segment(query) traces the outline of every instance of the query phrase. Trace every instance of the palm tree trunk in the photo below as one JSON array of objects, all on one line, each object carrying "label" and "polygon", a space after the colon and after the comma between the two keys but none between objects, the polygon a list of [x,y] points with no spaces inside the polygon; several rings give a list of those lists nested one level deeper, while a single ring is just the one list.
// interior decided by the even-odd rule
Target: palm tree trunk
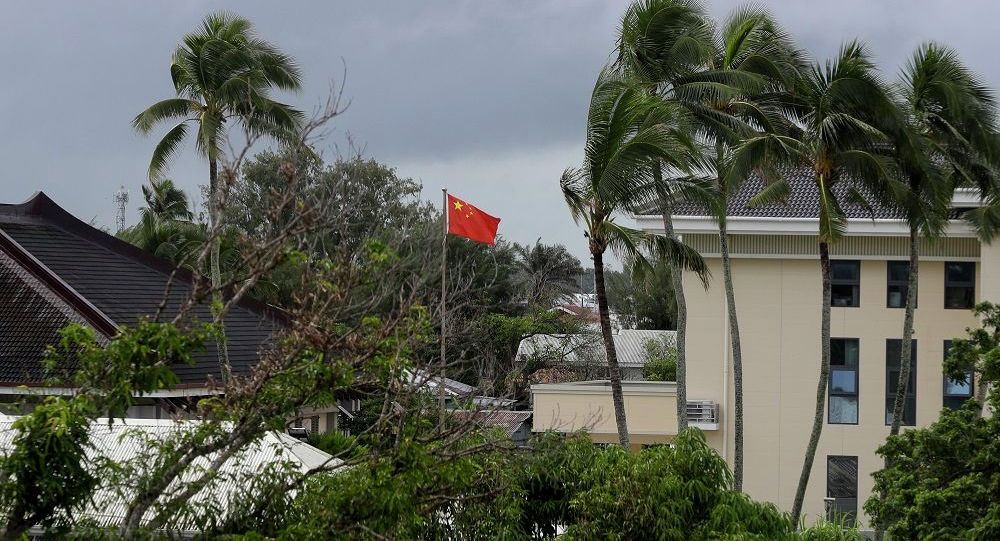
[{"label": "palm tree trunk", "polygon": [[[740,337],[729,253],[726,217],[721,215],[719,222],[720,247],[724,284],[727,302],[730,338],[733,359],[733,374],[735,401],[735,411],[734,420],[735,432],[734,436],[735,442],[733,469],[735,487],[737,491],[742,491],[743,471],[743,438],[744,434],[743,391],[743,373]],[[728,388],[723,391],[728,393]]]},{"label": "palm tree trunk", "polygon": [[797,527],[799,523],[804,499],[816,452],[824,423],[824,416],[830,367],[830,331],[831,309],[831,284],[829,250],[829,244],[822,240],[819,244],[822,281],[821,340],[821,348],[820,371],[816,397],[816,404],[813,425],[805,455],[802,469],[796,491],[791,514],[792,524]]},{"label": "palm tree trunk", "polygon": [[[893,404],[892,419],[890,427],[890,435],[897,435],[900,430],[912,361],[912,341],[914,313],[917,297],[919,257],[919,232],[915,226],[910,225],[910,244],[908,285],[901,342],[900,369],[896,394]],[[882,524],[875,524],[874,537],[875,541],[881,541],[884,537],[884,528]],[[884,463],[885,470],[892,466],[887,457]]]},{"label": "palm tree trunk", "polygon": [[901,346],[900,368],[896,395],[894,400],[892,421],[889,435],[897,435],[900,429],[905,402],[905,397],[911,371],[912,355],[912,342],[914,315],[917,293],[919,254],[919,233],[915,225],[910,225],[910,245],[908,287],[903,326]]},{"label": "palm tree trunk", "polygon": [[595,274],[595,285],[601,329],[606,351],[609,378],[611,384],[612,396],[619,439],[621,446],[627,450],[629,449],[629,440],[621,380],[621,375],[612,334],[608,306],[604,272],[603,253],[597,250],[592,250]]},{"label": "palm tree trunk", "polygon": [[[221,211],[218,192],[218,166],[216,158],[210,158],[209,216],[211,237],[210,266],[210,277],[213,294],[213,302],[222,302],[221,288],[221,268],[220,264],[221,240],[220,236],[221,232]],[[225,336],[225,330],[224,321],[220,321],[220,338],[217,342],[217,351],[223,381],[228,381],[231,375],[228,354],[228,345]]]},{"label": "palm tree trunk", "polygon": [[[686,328],[687,318],[686,301],[683,288],[682,274],[683,270],[672,260],[668,259],[667,263],[670,271],[676,306],[676,336],[677,358],[676,382],[677,388],[677,413],[678,433],[688,427],[687,411],[686,378]],[[677,240],[672,223],[671,210],[666,198],[660,197],[660,207],[666,238]]]}]

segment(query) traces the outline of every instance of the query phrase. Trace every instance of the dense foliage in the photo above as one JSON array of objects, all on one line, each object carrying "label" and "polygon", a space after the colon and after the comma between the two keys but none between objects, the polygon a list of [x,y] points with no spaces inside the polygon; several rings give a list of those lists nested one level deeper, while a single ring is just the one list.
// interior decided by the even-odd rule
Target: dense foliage
[{"label": "dense foliage", "polygon": [[[895,539],[943,539],[984,540],[1000,538],[1000,417],[993,415],[983,416],[980,402],[971,398],[959,411],[944,409],[936,422],[925,428],[909,430],[889,438],[878,452],[886,458],[886,468],[874,474],[876,490],[865,505],[865,511]],[[970,329],[968,338],[953,341],[945,371],[955,378],[965,379],[967,371],[973,371],[976,384],[981,390],[1000,381],[1000,307],[984,302],[975,308],[983,323],[982,328]],[[1000,407],[1000,395],[993,393],[984,399],[995,412]]]}]

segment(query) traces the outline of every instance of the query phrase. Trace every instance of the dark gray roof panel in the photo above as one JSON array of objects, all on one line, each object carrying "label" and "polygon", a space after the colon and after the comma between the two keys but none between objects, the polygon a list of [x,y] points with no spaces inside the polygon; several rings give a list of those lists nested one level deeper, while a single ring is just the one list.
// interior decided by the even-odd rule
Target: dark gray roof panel
[{"label": "dark gray roof panel", "polygon": [[[68,216],[54,216],[58,212],[65,213],[45,198],[47,203],[34,206],[39,212],[24,212],[28,205],[0,205],[0,228],[68,285],[118,325],[133,325],[141,319],[154,317],[168,289],[170,265]],[[230,360],[234,373],[245,373],[257,362],[260,353],[280,325],[274,312],[265,308],[259,309],[252,300],[235,306],[227,316],[225,326]],[[205,382],[210,376],[219,379],[220,371],[215,345],[210,343],[206,350],[197,354],[195,366],[175,365],[175,370],[182,384],[197,385]],[[190,273],[180,272],[174,277],[162,319],[173,318],[190,291]],[[207,306],[199,305],[191,313],[201,321],[210,321],[211,314]],[[4,314],[4,319],[19,317],[13,314]],[[42,193],[31,201],[46,197]]]},{"label": "dark gray roof panel", "polygon": [[[730,199],[727,215],[733,217],[788,218],[818,218],[819,206],[819,192],[814,181],[813,171],[807,167],[785,169],[782,173],[789,182],[791,190],[785,203],[750,208],[747,203],[765,187],[764,180],[758,175],[754,175],[747,179],[736,196]],[[842,203],[847,217],[857,219],[902,219],[902,213],[894,207],[879,205],[867,192],[860,190],[872,207],[871,209],[855,204],[845,204],[850,186],[850,182],[840,182],[834,187],[834,192]],[[675,206],[674,215],[683,216],[707,216],[707,210],[700,205],[688,201]]]}]

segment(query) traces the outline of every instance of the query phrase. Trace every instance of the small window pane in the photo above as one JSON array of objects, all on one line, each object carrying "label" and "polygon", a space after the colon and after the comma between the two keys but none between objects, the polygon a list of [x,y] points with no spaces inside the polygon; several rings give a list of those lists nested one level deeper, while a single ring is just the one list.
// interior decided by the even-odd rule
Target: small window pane
[{"label": "small window pane", "polygon": [[945,308],[952,309],[961,309],[972,308],[974,304],[974,289],[967,286],[948,286],[945,291]]},{"label": "small window pane", "polygon": [[888,285],[887,302],[887,307],[892,308],[905,308],[907,289],[905,286],[893,285]]},{"label": "small window pane", "polygon": [[859,343],[858,339],[833,338],[831,341],[831,366],[858,367]]},{"label": "small window pane", "polygon": [[946,281],[951,282],[959,282],[970,283],[974,281],[974,263],[966,262],[948,262],[946,265]]},{"label": "small window pane", "polygon": [[947,378],[945,378],[945,387],[944,391],[946,395],[972,396],[972,387],[967,380],[957,381]]},{"label": "small window pane", "polygon": [[[891,424],[895,398],[897,393],[900,368],[899,364],[901,352],[901,339],[887,339],[886,344],[886,402],[885,417],[887,425]],[[915,425],[915,421],[917,361],[917,341],[913,340],[911,344],[911,363],[904,405],[902,424],[909,426]]]},{"label": "small window pane", "polygon": [[909,278],[909,262],[901,261],[890,261],[887,263],[888,269],[888,280],[894,282],[907,282]]},{"label": "small window pane", "polygon": [[859,275],[859,261],[831,261],[831,279],[839,281],[858,281]]},{"label": "small window pane", "polygon": [[829,423],[834,424],[858,424],[858,401],[857,397],[847,396],[830,396],[830,402]]},{"label": "small window pane", "polygon": [[839,393],[856,393],[856,372],[853,370],[834,370],[831,375],[831,379],[832,391]]},{"label": "small window pane", "polygon": [[831,520],[843,520],[849,522],[855,522],[857,514],[858,468],[858,459],[854,456],[828,456],[827,497],[833,498],[827,518]]},{"label": "small window pane", "polygon": [[858,286],[853,285],[833,284],[831,290],[831,305],[835,307],[852,307],[858,305]]}]

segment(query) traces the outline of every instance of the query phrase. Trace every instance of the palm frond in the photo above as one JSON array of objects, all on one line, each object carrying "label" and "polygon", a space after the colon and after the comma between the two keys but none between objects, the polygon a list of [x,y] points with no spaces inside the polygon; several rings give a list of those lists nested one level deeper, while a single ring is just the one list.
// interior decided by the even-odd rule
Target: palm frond
[{"label": "palm frond", "polygon": [[148,171],[150,180],[159,177],[164,170],[168,162],[177,152],[180,144],[186,136],[188,128],[187,121],[182,121],[169,130],[155,147],[152,155]]}]

